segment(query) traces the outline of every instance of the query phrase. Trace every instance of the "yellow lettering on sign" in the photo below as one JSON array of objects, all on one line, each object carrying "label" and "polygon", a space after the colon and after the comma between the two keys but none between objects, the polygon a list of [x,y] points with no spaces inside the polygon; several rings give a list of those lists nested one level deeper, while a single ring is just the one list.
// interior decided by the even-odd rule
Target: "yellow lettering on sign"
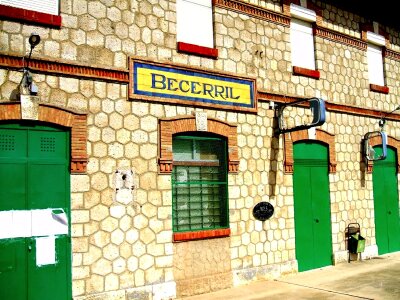
[{"label": "yellow lettering on sign", "polygon": [[175,72],[170,72],[151,68],[137,67],[136,78],[137,89],[144,92],[162,94],[182,98],[186,97],[200,99],[249,105],[252,103],[252,86],[249,84],[218,79],[216,76],[205,77]]}]

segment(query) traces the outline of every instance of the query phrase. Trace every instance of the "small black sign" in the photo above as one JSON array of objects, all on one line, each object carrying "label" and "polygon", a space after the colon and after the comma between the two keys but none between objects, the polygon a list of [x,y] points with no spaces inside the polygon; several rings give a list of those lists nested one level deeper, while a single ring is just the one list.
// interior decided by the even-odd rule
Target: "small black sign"
[{"label": "small black sign", "polygon": [[274,211],[274,207],[268,202],[258,202],[253,209],[253,215],[257,220],[264,221],[268,219],[273,215]]}]

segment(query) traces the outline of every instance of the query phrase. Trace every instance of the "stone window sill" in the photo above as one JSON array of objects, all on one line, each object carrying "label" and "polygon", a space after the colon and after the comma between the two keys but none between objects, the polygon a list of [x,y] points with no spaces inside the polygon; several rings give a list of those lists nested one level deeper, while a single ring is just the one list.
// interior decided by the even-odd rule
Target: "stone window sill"
[{"label": "stone window sill", "polygon": [[195,45],[182,42],[178,42],[177,44],[177,48],[178,52],[186,53],[189,54],[193,54],[205,57],[216,59],[218,58],[218,49],[214,48],[210,48],[202,46]]},{"label": "stone window sill", "polygon": [[296,75],[308,77],[316,79],[319,79],[320,77],[320,72],[317,70],[313,70],[305,68],[294,66],[293,67],[293,74]]},{"label": "stone window sill", "polygon": [[212,238],[222,237],[226,237],[230,236],[230,228],[225,228],[227,229],[219,229],[200,231],[190,232],[186,232],[174,233],[173,236],[173,242],[186,241],[203,239]]},{"label": "stone window sill", "polygon": [[0,5],[0,19],[6,19],[26,22],[31,24],[42,25],[59,28],[61,27],[61,15],[53,15],[34,11],[2,5]]}]

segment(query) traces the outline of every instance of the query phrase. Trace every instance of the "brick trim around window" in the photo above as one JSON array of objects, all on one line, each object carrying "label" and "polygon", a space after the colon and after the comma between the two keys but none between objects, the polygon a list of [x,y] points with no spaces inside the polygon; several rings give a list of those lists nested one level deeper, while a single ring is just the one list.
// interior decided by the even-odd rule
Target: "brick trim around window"
[{"label": "brick trim around window", "polygon": [[370,84],[370,91],[375,92],[386,94],[390,93],[389,92],[389,88],[386,86],[382,86],[374,84]]},{"label": "brick trim around window", "polygon": [[211,48],[197,45],[181,42],[177,42],[177,48],[178,52],[184,53],[197,55],[210,58],[217,59],[218,57],[218,49],[214,48]]},{"label": "brick trim around window", "polygon": [[3,5],[0,5],[0,19],[6,19],[25,22],[37,25],[42,25],[59,28],[61,27],[62,19],[60,15],[53,15],[35,11]]},{"label": "brick trim around window", "polygon": [[[305,140],[310,140],[308,133],[308,130],[301,130],[288,133],[284,134],[284,170],[286,174],[293,174],[293,166],[294,162],[293,153],[293,144],[298,141]],[[329,149],[329,173],[336,173],[336,167],[337,165],[335,147],[335,136],[324,131],[316,128],[316,136],[314,140],[321,142],[328,145]]]},{"label": "brick trim around window", "polygon": [[180,241],[184,241],[201,239],[212,238],[225,237],[230,236],[230,228],[225,228],[227,229],[219,229],[209,230],[190,232],[178,232],[173,234],[173,241],[175,242]]},{"label": "brick trim around window", "polygon": [[[197,131],[196,126],[196,120],[194,116],[190,115],[173,118],[163,119],[159,119],[159,157],[158,161],[160,174],[172,174],[173,161],[172,140],[174,134],[186,132],[193,132]],[[216,134],[224,137],[227,139],[228,149],[228,173],[238,173],[239,163],[237,141],[237,125],[231,125],[220,120],[208,118],[207,123],[208,132]]]},{"label": "brick trim around window", "polygon": [[[69,128],[71,131],[71,162],[70,169],[71,173],[86,173],[87,160],[87,114],[75,112],[47,104],[39,103],[38,114],[38,121],[54,124]],[[22,120],[21,115],[21,106],[20,102],[0,102],[0,121],[17,121]]]},{"label": "brick trim around window", "polygon": [[319,79],[320,77],[320,72],[317,70],[313,70],[305,68],[294,66],[293,67],[293,75],[296,75],[308,77],[316,79]]}]

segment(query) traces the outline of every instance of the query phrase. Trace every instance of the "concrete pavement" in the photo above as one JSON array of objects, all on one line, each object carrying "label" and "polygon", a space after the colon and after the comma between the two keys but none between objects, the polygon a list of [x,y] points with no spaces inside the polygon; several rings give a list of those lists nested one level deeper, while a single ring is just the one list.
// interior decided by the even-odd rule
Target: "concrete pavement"
[{"label": "concrete pavement", "polygon": [[285,276],[275,280],[254,282],[243,286],[236,287],[202,295],[180,298],[186,300],[223,300],[227,299],[232,300],[254,300],[275,299],[279,300],[292,299],[337,299],[341,300],[354,299],[395,300],[400,299],[400,252],[397,252],[380,256],[368,260],[356,261],[349,263],[341,263],[335,266],[331,266],[327,267]]}]

